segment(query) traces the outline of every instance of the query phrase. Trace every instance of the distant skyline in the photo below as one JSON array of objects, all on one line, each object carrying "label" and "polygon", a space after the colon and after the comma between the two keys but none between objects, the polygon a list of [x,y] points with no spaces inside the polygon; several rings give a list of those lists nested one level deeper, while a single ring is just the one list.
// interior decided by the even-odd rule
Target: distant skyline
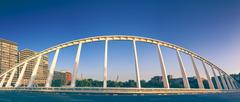
[{"label": "distant skyline", "polygon": [[[47,0],[35,1],[27,0],[25,1],[0,1],[0,38],[7,39],[18,43],[20,50],[27,48],[37,51],[41,51],[52,46],[69,41],[88,37],[104,35],[129,35],[147,37],[169,42],[181,46],[197,53],[219,66],[225,71],[230,74],[240,72],[240,45],[240,28],[240,0],[187,0],[183,1],[173,0],[161,0],[119,1],[105,0],[101,1],[93,0]],[[123,76],[134,77],[134,69],[133,58],[132,43],[128,42],[121,43],[117,42],[110,42],[109,57],[110,68],[116,68],[116,71],[111,70],[113,74],[111,76],[113,80],[118,72]],[[83,45],[83,54],[81,57],[79,71],[83,68],[84,74],[90,76],[97,77],[101,74],[103,66],[103,49],[104,41],[92,44]],[[139,58],[141,63],[140,66],[144,71],[142,71],[143,77],[147,79],[153,75],[147,75],[147,72],[154,72],[154,75],[160,74],[155,71],[159,68],[158,58],[154,46],[149,46],[141,43],[137,43],[140,55]],[[76,47],[72,47],[68,50],[64,50],[60,55],[63,54],[58,63],[57,67],[62,68],[72,68],[76,51]],[[165,59],[170,63],[174,56],[166,54],[165,56],[172,56]],[[133,75],[123,73],[130,68]],[[191,71],[190,64],[186,61],[186,67]],[[174,69],[167,72],[170,74],[178,72]],[[169,68],[177,66],[167,62]],[[121,65],[126,65],[126,68],[121,68]],[[70,55],[65,55],[62,53],[70,53]],[[167,50],[164,52],[174,53]],[[90,68],[96,71],[87,70]],[[151,67],[149,71],[146,67]],[[189,72],[190,76],[194,74]],[[94,74],[100,72],[96,75]]]}]

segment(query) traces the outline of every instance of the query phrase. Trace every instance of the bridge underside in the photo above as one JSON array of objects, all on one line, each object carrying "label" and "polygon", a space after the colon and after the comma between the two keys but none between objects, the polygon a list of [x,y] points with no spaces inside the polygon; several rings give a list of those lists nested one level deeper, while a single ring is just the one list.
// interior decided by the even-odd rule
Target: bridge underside
[{"label": "bridge underside", "polygon": [[140,89],[136,88],[101,88],[91,87],[71,88],[67,88],[53,87],[51,88],[39,87],[37,88],[1,88],[0,90],[3,91],[11,91],[30,92],[38,92],[57,93],[69,93],[88,94],[114,94],[112,95],[119,94],[154,94],[158,95],[177,94],[200,94],[219,93],[223,93],[236,92],[240,92],[240,90],[225,90],[207,89],[193,89],[175,88],[166,89],[162,88],[144,88]]}]

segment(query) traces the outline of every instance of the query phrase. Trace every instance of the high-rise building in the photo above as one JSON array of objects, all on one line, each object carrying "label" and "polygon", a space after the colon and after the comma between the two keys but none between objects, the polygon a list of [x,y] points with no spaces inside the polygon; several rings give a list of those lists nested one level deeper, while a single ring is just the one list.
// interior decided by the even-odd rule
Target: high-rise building
[{"label": "high-rise building", "polygon": [[[18,47],[17,43],[4,39],[1,39],[0,37],[0,72],[1,74],[5,72],[11,68],[16,64],[18,63]],[[17,79],[19,74],[18,71],[17,71],[14,76],[12,83],[13,81],[13,83],[16,82]],[[10,75],[10,74],[6,77],[5,82],[9,79]]]},{"label": "high-rise building", "polygon": [[173,75],[167,75],[168,80],[169,79],[173,79]]},{"label": "high-rise building", "polygon": [[[48,56],[43,56],[42,58],[38,69],[36,78],[34,82],[36,84],[38,84],[38,86],[43,86],[45,85],[48,73]],[[33,60],[28,62],[28,64],[26,68],[22,84],[27,85],[32,74],[33,70],[33,68],[34,68],[37,61],[37,59],[35,59]],[[28,58],[29,57],[33,56],[34,55],[39,53],[28,49],[23,49],[25,50],[19,51],[19,58],[20,62]]]},{"label": "high-rise building", "polygon": [[72,80],[72,76],[71,72],[67,71],[54,71],[53,81],[59,80],[58,81],[62,82],[63,85],[70,85],[70,84]]},{"label": "high-rise building", "polygon": [[72,76],[71,72],[68,71],[64,73],[66,73],[66,83],[67,85],[71,83],[72,80]]},{"label": "high-rise building", "polygon": [[53,81],[54,80],[62,80],[64,83],[66,79],[66,73],[62,71],[54,71]]},{"label": "high-rise building", "polygon": [[17,62],[18,64],[18,47],[17,43],[7,40],[3,39],[0,38],[0,72],[1,74],[5,72],[15,65]]}]

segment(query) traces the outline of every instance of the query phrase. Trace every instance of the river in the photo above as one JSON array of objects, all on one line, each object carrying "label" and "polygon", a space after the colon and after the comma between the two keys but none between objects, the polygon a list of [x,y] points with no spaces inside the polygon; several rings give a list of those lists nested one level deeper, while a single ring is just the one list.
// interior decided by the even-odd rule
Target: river
[{"label": "river", "polygon": [[23,92],[7,91],[3,91],[1,92],[0,93],[0,102],[240,102],[240,93],[230,93],[214,94],[186,95],[134,95],[103,95],[99,94],[97,95],[91,94],[85,95],[73,93],[48,93],[28,92]]}]

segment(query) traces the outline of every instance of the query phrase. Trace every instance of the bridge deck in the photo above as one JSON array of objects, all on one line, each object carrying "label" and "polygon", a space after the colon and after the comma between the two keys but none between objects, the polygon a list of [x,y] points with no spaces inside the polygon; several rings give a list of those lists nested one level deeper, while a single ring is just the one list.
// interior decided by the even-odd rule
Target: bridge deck
[{"label": "bridge deck", "polygon": [[168,89],[160,88],[140,88],[142,89],[134,88],[66,88],[60,87],[62,88],[51,87],[53,88],[1,88],[0,91],[20,91],[37,92],[58,92],[75,93],[85,93],[108,94],[200,94],[215,93],[219,93],[236,92],[240,92],[240,90],[226,90],[208,89],[194,89],[172,88]]}]

